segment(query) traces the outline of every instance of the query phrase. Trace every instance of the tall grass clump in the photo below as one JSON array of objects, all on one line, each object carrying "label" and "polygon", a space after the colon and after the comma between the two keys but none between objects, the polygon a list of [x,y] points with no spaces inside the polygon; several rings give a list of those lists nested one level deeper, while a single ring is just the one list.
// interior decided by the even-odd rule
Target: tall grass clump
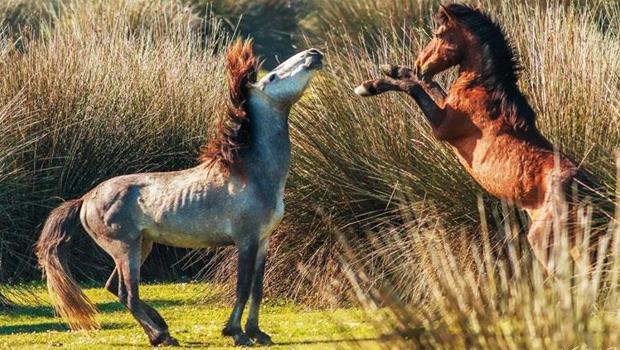
[{"label": "tall grass clump", "polygon": [[[613,348],[620,340],[620,319],[618,315],[620,296],[620,231],[616,221],[610,224],[606,236],[594,245],[599,255],[592,262],[587,254],[575,262],[569,255],[569,232],[564,229],[555,232],[549,258],[552,270],[548,271],[529,254],[526,241],[519,238],[519,232],[507,211],[501,217],[505,225],[498,229],[503,236],[500,254],[490,238],[491,234],[485,220],[484,207],[481,203],[481,244],[471,244],[468,249],[460,253],[453,251],[451,242],[462,233],[437,228],[433,230],[412,228],[394,244],[374,243],[374,254],[399,263],[403,270],[414,269],[425,286],[410,303],[405,303],[396,291],[404,287],[401,276],[397,275],[377,280],[363,263],[368,259],[349,247],[341,259],[347,276],[360,303],[368,310],[374,310],[368,315],[378,330],[384,333],[383,348],[487,349],[574,349],[578,348],[597,349]],[[581,209],[576,228],[584,239],[576,244],[584,247],[590,244],[588,237],[592,237],[590,217],[586,213],[593,209],[584,204]],[[553,227],[568,227],[567,223],[555,218]]]},{"label": "tall grass clump", "polygon": [[[78,197],[103,180],[113,176],[135,172],[178,169],[194,165],[199,147],[209,135],[212,119],[221,108],[226,98],[226,74],[223,53],[227,40],[215,19],[202,20],[179,1],[74,1],[62,8],[63,15],[36,40],[29,41],[23,52],[14,50],[5,54],[0,65],[0,105],[9,105],[18,99],[18,106],[3,114],[2,128],[8,128],[0,143],[2,157],[12,157],[2,165],[11,169],[2,173],[0,188],[9,187],[11,191],[0,194],[11,202],[0,201],[0,212],[9,222],[2,227],[2,240],[3,271],[10,271],[23,279],[37,276],[30,248],[38,235],[39,227],[49,210],[63,199]],[[92,268],[88,275],[96,275],[97,270]],[[84,256],[93,255],[86,251]]]}]

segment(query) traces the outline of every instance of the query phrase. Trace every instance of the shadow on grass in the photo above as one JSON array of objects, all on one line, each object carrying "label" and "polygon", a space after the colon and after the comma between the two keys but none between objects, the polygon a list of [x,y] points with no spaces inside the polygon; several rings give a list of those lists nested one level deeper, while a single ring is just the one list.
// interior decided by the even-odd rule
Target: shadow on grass
[{"label": "shadow on grass", "polygon": [[[174,300],[152,299],[154,300],[142,300],[155,309],[169,307],[173,306],[186,305],[184,301]],[[112,302],[97,303],[98,310],[102,313],[108,313],[126,311],[125,307],[117,301],[110,301]]]},{"label": "shadow on grass", "polygon": [[[24,324],[4,326],[0,326],[0,335],[5,335],[19,333],[39,333],[49,331],[69,331],[68,327],[59,317],[56,322],[51,322],[28,324]],[[11,316],[19,316],[38,317],[55,318],[55,312],[51,306],[21,305],[13,305],[12,307],[2,310],[4,314]],[[98,303],[97,307],[100,313],[106,313],[121,312],[125,311],[125,307],[115,300],[110,302]],[[161,300],[156,299],[146,301],[155,308],[162,308],[185,304],[181,301]],[[103,329],[118,329],[128,325],[125,323],[102,323]]]},{"label": "shadow on grass", "polygon": [[[22,334],[29,333],[27,334],[36,333],[42,333],[50,331],[70,331],[67,325],[61,321],[58,322],[50,322],[34,324],[8,325],[10,326],[0,326],[0,335]],[[126,323],[103,323],[102,326],[103,330],[110,329],[120,329],[125,328],[129,325]]]},{"label": "shadow on grass", "polygon": [[[18,304],[4,309],[0,309],[4,314],[18,316],[41,317],[54,317],[55,315],[53,308],[48,305],[20,305]],[[102,313],[108,313],[125,311],[125,307],[117,301],[111,301],[109,302],[97,303],[98,310]],[[186,304],[184,302],[173,300],[164,300],[156,299],[154,300],[144,300],[150,305],[155,308],[162,308]]]},{"label": "shadow on grass", "polygon": [[[275,342],[274,346],[280,346],[311,345],[326,344],[324,345],[333,344],[340,344],[349,343],[354,344],[359,342],[376,341],[381,341],[381,337],[367,337],[365,338],[356,338],[334,339],[316,339],[293,341]],[[180,343],[182,347],[187,347],[191,348],[196,347],[206,347],[213,346],[216,344],[212,344],[203,342],[194,342],[184,341]],[[232,344],[232,338],[231,340],[231,346]]]}]

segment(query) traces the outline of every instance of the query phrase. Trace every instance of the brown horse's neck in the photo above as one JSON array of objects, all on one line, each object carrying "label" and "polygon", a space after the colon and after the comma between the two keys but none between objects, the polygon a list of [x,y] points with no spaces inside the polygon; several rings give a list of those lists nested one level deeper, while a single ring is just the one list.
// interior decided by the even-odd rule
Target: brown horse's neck
[{"label": "brown horse's neck", "polygon": [[[472,34],[464,36],[466,37],[468,50],[464,54],[464,56],[459,66],[459,76],[457,81],[462,84],[466,84],[473,86],[481,84],[484,77],[485,76],[493,74],[494,66],[495,62],[490,62],[483,56],[483,50],[487,49]],[[513,84],[517,82],[498,81],[498,84]]]},{"label": "brown horse's neck", "polygon": [[494,62],[485,57],[485,51],[489,48],[480,43],[477,39],[470,35],[467,39],[469,48],[465,54],[459,66],[459,74],[451,92],[458,95],[460,100],[472,97],[471,101],[462,104],[466,113],[471,114],[486,109],[486,117],[490,123],[483,123],[488,126],[494,126],[498,133],[509,133],[535,146],[546,149],[552,149],[552,145],[538,130],[534,121],[535,113],[518,87],[515,76],[507,76],[498,70]]}]

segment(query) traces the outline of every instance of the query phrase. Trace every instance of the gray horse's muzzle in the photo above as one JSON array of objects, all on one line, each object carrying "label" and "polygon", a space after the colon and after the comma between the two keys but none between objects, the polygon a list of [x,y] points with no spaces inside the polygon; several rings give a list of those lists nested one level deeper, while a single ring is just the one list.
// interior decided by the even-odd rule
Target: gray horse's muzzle
[{"label": "gray horse's muzzle", "polygon": [[310,48],[312,49],[308,49],[305,53],[306,55],[306,59],[305,66],[310,69],[321,69],[323,66],[323,62],[322,62],[324,55],[322,52],[317,49],[313,48]]}]

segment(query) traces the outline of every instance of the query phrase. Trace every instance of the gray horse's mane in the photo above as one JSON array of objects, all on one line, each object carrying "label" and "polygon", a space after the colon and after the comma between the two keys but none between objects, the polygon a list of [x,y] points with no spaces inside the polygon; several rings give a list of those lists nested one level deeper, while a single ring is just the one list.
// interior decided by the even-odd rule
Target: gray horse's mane
[{"label": "gray horse's mane", "polygon": [[245,40],[238,39],[227,49],[227,62],[229,93],[229,100],[226,114],[221,117],[218,122],[216,137],[203,147],[199,158],[200,162],[218,163],[228,170],[235,164],[239,162],[239,151],[248,145],[250,122],[251,116],[247,113],[248,85],[256,82],[257,72],[259,68],[259,60],[253,55],[253,45],[251,40]]}]

